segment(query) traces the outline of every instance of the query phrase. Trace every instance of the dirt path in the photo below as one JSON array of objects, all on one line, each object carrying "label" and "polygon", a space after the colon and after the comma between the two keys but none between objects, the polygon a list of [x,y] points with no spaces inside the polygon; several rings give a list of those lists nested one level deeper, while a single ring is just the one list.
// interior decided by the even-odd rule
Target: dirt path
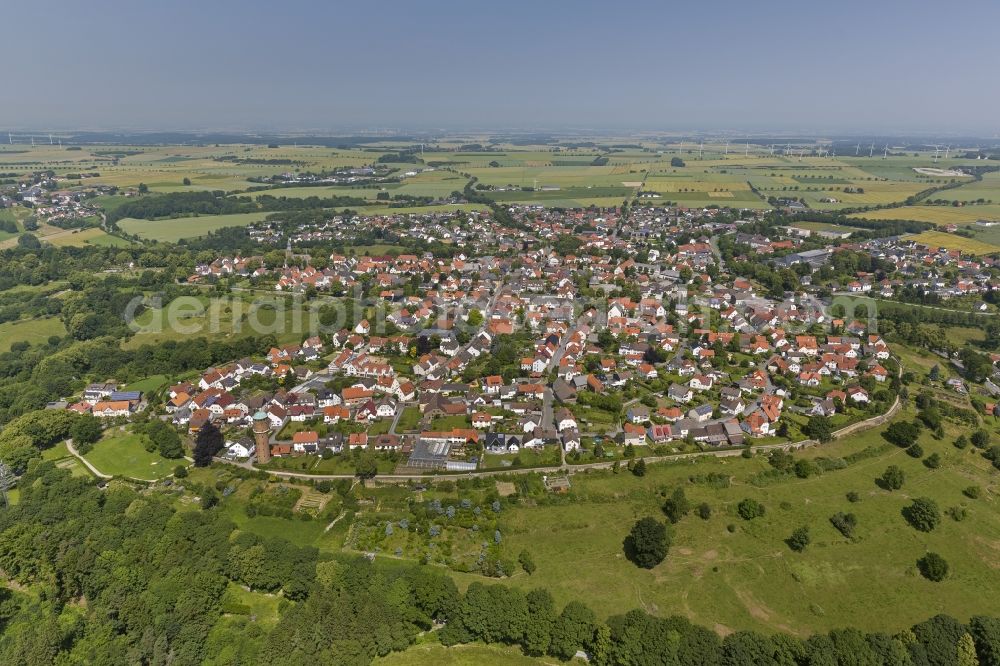
[{"label": "dirt path", "polygon": [[324,534],[328,532],[346,515],[346,511],[342,510],[340,514],[331,522],[328,524],[324,530]]}]

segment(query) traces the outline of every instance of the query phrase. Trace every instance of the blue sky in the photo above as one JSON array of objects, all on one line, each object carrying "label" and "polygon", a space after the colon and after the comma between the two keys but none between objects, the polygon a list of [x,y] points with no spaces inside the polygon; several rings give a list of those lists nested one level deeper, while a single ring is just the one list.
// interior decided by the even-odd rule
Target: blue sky
[{"label": "blue sky", "polygon": [[0,127],[43,129],[305,129],[329,131],[383,128],[414,129],[535,128],[927,132],[996,134],[1000,129],[1000,3],[976,0],[959,3],[883,0],[827,2],[719,2],[533,2],[368,1],[340,2],[199,0],[22,2],[3,8],[0,58],[7,64],[5,92],[0,98]]}]

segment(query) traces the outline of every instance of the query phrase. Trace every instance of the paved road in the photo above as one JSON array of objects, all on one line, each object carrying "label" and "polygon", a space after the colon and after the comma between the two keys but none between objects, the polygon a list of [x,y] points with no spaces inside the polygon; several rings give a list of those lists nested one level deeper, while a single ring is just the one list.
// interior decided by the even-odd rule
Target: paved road
[{"label": "paved road", "polygon": [[[581,314],[573,326],[564,335],[558,348],[549,363],[548,368],[558,370],[559,363],[565,354],[567,344],[571,338],[589,318]],[[543,391],[542,420],[541,425],[543,429],[556,430],[554,420],[554,393],[548,384]],[[561,465],[565,465],[565,451],[560,443]]]},{"label": "paved road", "polygon": [[416,406],[418,403],[397,403],[397,410],[393,418],[393,420],[388,432],[394,435],[398,434],[396,430],[399,421],[403,413],[408,406]]},{"label": "paved road", "polygon": [[66,442],[69,453],[74,456],[93,474],[99,478],[106,479],[114,478],[112,476],[102,473],[77,451],[73,443],[72,439],[67,439]]},{"label": "paved road", "polygon": [[[104,473],[97,469],[94,465],[78,452],[73,443],[72,439],[67,439],[66,442],[68,452],[75,457],[95,476],[102,479],[111,479],[116,477]],[[153,484],[161,479],[146,479],[134,477],[120,477],[132,481]],[[183,459],[193,464],[193,459],[184,455]],[[160,478],[168,478],[173,476],[172,473]]]},{"label": "paved road", "polygon": [[[579,465],[566,465],[565,461],[559,466],[492,470],[488,471],[446,474],[398,474],[376,475],[376,479],[388,481],[428,480],[446,478],[485,477],[515,474],[541,473],[545,474],[562,473],[574,473],[591,469],[610,469],[617,461],[598,462]],[[898,396],[886,413],[845,427],[833,433],[835,440],[839,438],[882,425],[899,411],[901,404]],[[743,449],[728,449],[676,454],[664,456],[641,456],[648,463],[691,459],[704,456],[725,457],[741,456]],[[355,475],[315,475],[302,473],[270,470],[262,470],[281,478],[297,478],[321,480],[353,479]],[[799,449],[815,446],[820,443],[815,440],[804,440],[799,442],[779,443],[751,447],[754,452],[763,452],[780,449]],[[261,471],[249,462],[240,462],[216,457],[215,461],[237,466],[256,471]]]},{"label": "paved road", "polygon": [[[609,469],[618,461],[601,462],[567,466],[564,453],[559,467],[541,467],[497,470],[452,474],[378,475],[374,478],[389,481],[425,480],[456,477],[485,477],[509,474],[547,473],[572,473],[589,469]],[[842,428],[832,433],[835,439],[880,426],[897,414],[902,406],[898,394],[891,407],[885,413]],[[644,457],[647,462],[655,462],[692,459],[703,456],[730,457],[741,455],[743,449],[730,449],[668,455],[664,456]],[[274,476],[285,478],[299,478],[319,480],[354,479],[355,475],[314,475],[292,472],[264,470]],[[804,440],[799,442],[780,443],[750,447],[755,453],[779,449],[800,449],[820,444],[815,440]],[[240,462],[216,457],[215,461],[237,466],[260,472],[250,461]],[[902,364],[900,364],[898,376],[902,375]]]},{"label": "paved road", "polygon": [[[568,465],[564,463],[559,466],[524,468],[513,468],[478,472],[426,474],[379,474],[374,479],[389,481],[427,480],[447,478],[486,477],[514,474],[545,473],[573,473],[590,469],[610,469],[619,460],[575,465]],[[273,470],[260,470],[248,462],[240,462],[217,457],[215,461],[245,468],[256,471],[266,471],[273,476],[284,478],[295,478],[323,480],[354,479],[355,475],[319,475]],[[716,451],[703,451],[662,456],[641,456],[648,463],[696,458],[703,456],[730,457],[742,455],[742,448]],[[797,443],[782,443],[752,447],[757,452],[777,449],[800,448],[816,445],[812,440]]]},{"label": "paved road", "polygon": [[1000,316],[1000,312],[963,310],[953,309],[917,303],[909,303],[872,296],[870,292],[868,293],[841,292],[832,292],[833,297],[839,296],[866,299],[877,302],[935,310],[964,315],[987,316],[993,317]]}]

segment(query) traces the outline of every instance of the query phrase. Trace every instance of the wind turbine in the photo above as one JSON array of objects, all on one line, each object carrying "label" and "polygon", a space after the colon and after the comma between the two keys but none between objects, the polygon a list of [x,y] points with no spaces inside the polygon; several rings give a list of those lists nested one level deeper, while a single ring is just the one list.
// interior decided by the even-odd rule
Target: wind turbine
[{"label": "wind turbine", "polygon": [[704,143],[703,139],[702,139],[699,145],[699,159],[703,158],[702,157],[703,149],[703,143]]},{"label": "wind turbine", "polygon": [[749,157],[748,156],[749,150],[749,137],[747,137],[746,147],[745,152],[745,158]]},{"label": "wind turbine", "polygon": [[9,131],[8,133],[8,137],[10,145],[13,145],[12,136],[12,135]]},{"label": "wind turbine", "polygon": [[870,152],[869,156],[870,158],[873,157],[874,144],[874,140],[871,144],[870,148]]},{"label": "wind turbine", "polygon": [[887,159],[888,145],[889,144],[886,144],[884,150],[884,152],[883,159]]},{"label": "wind turbine", "polygon": [[49,141],[50,145],[53,145],[53,142],[52,135],[53,134],[49,133]]},{"label": "wind turbine", "polygon": [[724,154],[726,157],[728,154],[729,140],[727,140],[725,145],[725,149]]},{"label": "wind turbine", "polygon": [[774,152],[774,144],[771,144],[769,147],[769,152],[770,156],[773,156]]},{"label": "wind turbine", "polygon": [[938,160],[938,156],[939,156],[940,149],[939,145],[934,145],[935,151],[933,161],[935,164]]},{"label": "wind turbine", "polygon": [[950,150],[950,146],[949,144],[946,148],[945,155],[945,156],[946,161],[949,157]]},{"label": "wind turbine", "polygon": [[857,143],[856,148],[856,156],[860,155],[859,154],[860,147],[860,143]]}]

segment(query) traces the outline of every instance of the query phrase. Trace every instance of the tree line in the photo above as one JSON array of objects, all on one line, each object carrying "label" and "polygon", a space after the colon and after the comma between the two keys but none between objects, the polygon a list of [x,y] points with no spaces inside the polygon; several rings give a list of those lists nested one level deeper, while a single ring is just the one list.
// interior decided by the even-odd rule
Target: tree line
[{"label": "tree line", "polygon": [[367,201],[361,198],[344,196],[324,197],[276,197],[272,195],[261,195],[255,199],[245,196],[227,196],[221,191],[198,191],[194,192],[178,192],[141,196],[125,202],[107,213],[106,218],[110,227],[123,218],[154,219],[176,216],[232,214],[254,212],[273,212],[333,208],[365,205]]}]

